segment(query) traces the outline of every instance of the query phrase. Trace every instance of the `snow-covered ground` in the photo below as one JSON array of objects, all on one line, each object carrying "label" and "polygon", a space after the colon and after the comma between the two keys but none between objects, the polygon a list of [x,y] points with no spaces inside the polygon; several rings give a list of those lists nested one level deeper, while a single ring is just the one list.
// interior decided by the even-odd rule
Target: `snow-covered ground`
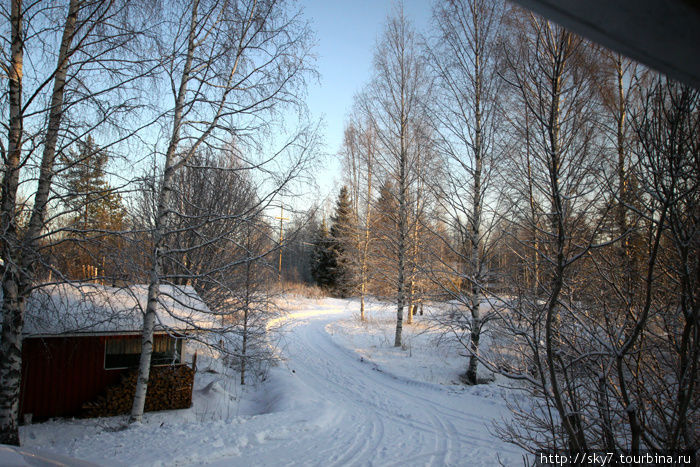
[{"label": "snow-covered ground", "polygon": [[147,413],[142,424],[124,428],[124,419],[57,420],[20,428],[23,446],[45,452],[52,452],[106,465],[178,465],[201,464],[254,466],[263,465],[461,465],[498,465],[498,456],[505,466],[522,464],[521,451],[490,434],[491,423],[508,414],[498,384],[467,387],[456,383],[466,361],[449,342],[437,342],[437,333],[419,316],[414,325],[404,327],[404,349],[393,348],[395,310],[374,302],[370,308],[368,324],[358,322],[358,303],[354,300],[289,298],[280,364],[271,368],[265,382],[244,388],[237,384],[237,375],[200,370],[196,378],[193,407],[187,410]]}]

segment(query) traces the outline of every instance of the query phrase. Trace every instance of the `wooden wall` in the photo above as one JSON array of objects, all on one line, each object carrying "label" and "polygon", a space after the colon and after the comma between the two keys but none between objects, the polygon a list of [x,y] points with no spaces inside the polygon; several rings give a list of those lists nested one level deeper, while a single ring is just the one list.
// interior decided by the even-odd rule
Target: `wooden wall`
[{"label": "wooden wall", "polygon": [[123,370],[104,370],[104,354],[105,336],[85,336],[76,337],[24,338],[22,356],[22,382],[20,400],[20,415],[33,414],[33,419],[41,419],[49,417],[77,415],[85,401],[93,399],[107,387],[120,381]]},{"label": "wooden wall", "polygon": [[[83,407],[86,403],[97,400],[106,394],[108,388],[120,385],[133,371],[128,369],[104,370],[105,341],[118,336],[81,336],[67,337],[25,338],[23,342],[22,359],[22,382],[20,398],[20,417],[31,413],[34,421],[52,417],[84,415]],[[181,395],[177,400],[176,407],[164,407],[161,403],[156,410],[166,408],[181,408],[185,405]],[[118,338],[141,340],[140,336],[125,335]],[[189,391],[189,401],[186,406],[191,405],[191,390],[192,374]]]}]

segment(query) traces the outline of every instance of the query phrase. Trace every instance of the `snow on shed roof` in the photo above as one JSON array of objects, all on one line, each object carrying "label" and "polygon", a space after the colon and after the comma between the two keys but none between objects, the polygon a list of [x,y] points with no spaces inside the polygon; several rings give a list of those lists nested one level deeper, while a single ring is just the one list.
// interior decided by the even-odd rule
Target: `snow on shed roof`
[{"label": "snow on shed roof", "polygon": [[[36,289],[29,298],[26,309],[24,331],[24,335],[50,335],[92,333],[121,333],[138,332],[142,329],[143,317],[146,308],[148,292],[148,285],[136,285],[120,288],[84,283],[82,284],[63,284],[47,286]],[[182,331],[215,328],[215,317],[191,286],[160,285],[159,303],[156,312],[156,331],[169,330]]]}]

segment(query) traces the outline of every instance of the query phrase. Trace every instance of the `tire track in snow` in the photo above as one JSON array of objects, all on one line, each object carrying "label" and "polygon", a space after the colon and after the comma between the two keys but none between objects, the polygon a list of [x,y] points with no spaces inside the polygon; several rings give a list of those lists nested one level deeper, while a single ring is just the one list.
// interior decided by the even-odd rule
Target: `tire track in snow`
[{"label": "tire track in snow", "polygon": [[[345,382],[339,382],[336,375],[338,371],[338,364],[327,358],[321,358],[324,354],[323,349],[316,345],[314,336],[308,334],[308,330],[312,327],[307,324],[303,330],[297,329],[297,336],[288,348],[291,361],[296,361],[295,370],[297,375],[311,382],[310,386],[321,389],[326,399],[332,399],[334,394],[336,400],[347,402],[354,406],[355,412],[344,419],[340,420],[334,428],[330,437],[333,442],[328,442],[314,455],[327,459],[330,465],[346,465],[351,464],[353,460],[371,457],[383,440],[384,428],[382,420],[374,414],[368,418],[357,404],[353,394],[344,390]],[[300,340],[302,334],[304,338]]]},{"label": "tire track in snow", "polygon": [[[354,351],[338,345],[326,330],[328,324],[348,317],[350,311],[338,309],[314,316],[306,312],[300,320],[292,323],[285,338],[286,365],[300,384],[296,385],[304,394],[307,428],[295,435],[293,426],[291,436],[267,446],[264,465],[274,465],[270,460],[285,453],[294,453],[294,460],[285,459],[288,465],[401,465],[489,465],[488,459],[478,456],[494,450],[496,440],[486,433],[485,425],[494,415],[478,406],[484,402],[481,398],[445,387],[398,377],[387,372],[367,361],[361,361]],[[244,454],[238,461],[246,459],[256,460],[257,451]]]},{"label": "tire track in snow", "polygon": [[[433,398],[429,398],[406,390],[404,386],[414,387],[427,390],[433,393],[436,392],[449,398],[459,398],[465,394],[457,393],[439,385],[412,380],[396,376],[379,368],[377,365],[371,362],[365,361],[364,365],[369,365],[375,372],[382,376],[375,378],[374,373],[370,373],[367,377],[372,379],[379,384],[391,385],[394,391],[407,396],[411,399],[416,399],[448,419],[457,419],[464,422],[470,426],[479,425],[481,424],[484,428],[479,430],[473,429],[469,433],[471,441],[477,440],[484,443],[484,447],[490,447],[493,443],[493,438],[483,435],[486,430],[486,420],[483,416],[466,413],[462,411],[455,411],[455,407],[449,407],[439,402]],[[351,353],[354,357],[356,354],[350,350],[339,346],[328,336],[330,343],[340,351]],[[477,400],[472,402],[482,403],[485,401],[476,395],[471,398]],[[459,437],[464,436],[454,431]],[[388,377],[389,382],[385,381]],[[489,423],[492,419],[488,418]]]},{"label": "tire track in snow", "polygon": [[[307,355],[323,356],[322,360],[312,366],[333,367],[335,371],[329,372],[317,384],[326,388],[329,396],[335,395],[337,399],[349,404],[356,409],[358,414],[368,414],[367,408],[368,404],[374,409],[368,419],[375,433],[381,433],[381,437],[372,436],[372,431],[363,434],[367,441],[359,451],[356,445],[336,445],[323,451],[337,454],[340,450],[341,454],[332,456],[344,464],[351,463],[355,460],[362,459],[363,455],[374,455],[382,452],[381,445],[392,444],[384,442],[385,429],[384,423],[387,419],[405,425],[406,420],[394,415],[394,411],[387,411],[385,405],[377,402],[379,398],[375,395],[368,399],[368,395],[377,394],[373,385],[368,385],[364,379],[351,378],[346,370],[352,363],[350,358],[339,354],[332,348],[327,347],[331,342],[326,340],[325,331],[319,326],[310,326],[304,331],[303,348],[303,353]],[[312,371],[312,378],[317,378],[317,373]],[[412,426],[411,429],[421,429],[421,427]],[[304,362],[309,364],[309,359],[305,357]],[[354,426],[348,429],[355,430]],[[402,441],[399,436],[398,443]]]},{"label": "tire track in snow", "polygon": [[[337,344],[328,333],[324,332],[325,341],[338,352],[346,354],[355,366],[359,366],[361,371],[368,367],[375,371],[369,372],[365,371],[365,377],[380,386],[390,386],[392,391],[403,395],[414,402],[419,402],[418,406],[431,407],[430,414],[437,412],[446,419],[458,419],[470,427],[479,426],[480,429],[471,428],[468,433],[470,442],[478,441],[482,443],[484,447],[492,447],[494,440],[491,436],[483,436],[486,431],[486,422],[490,423],[491,418],[486,419],[482,416],[463,412],[440,402],[434,398],[430,398],[419,393],[406,390],[406,386],[428,391],[433,395],[438,394],[443,397],[460,399],[465,393],[455,393],[447,388],[439,385],[412,380],[396,376],[379,368],[376,364],[368,361],[362,362],[358,361],[356,353]],[[459,433],[452,424],[453,434],[460,438],[465,437],[465,434]],[[484,403],[480,397],[474,396],[472,402]],[[470,410],[471,407],[464,407]]]},{"label": "tire track in snow", "polygon": [[[367,384],[375,383],[391,387],[393,391],[404,395],[408,401],[419,406],[428,407],[431,415],[436,415],[439,422],[435,424],[434,431],[444,436],[448,444],[444,464],[464,465],[471,451],[494,452],[494,444],[499,445],[500,451],[520,457],[518,450],[512,446],[501,443],[490,434],[488,428],[495,417],[492,408],[495,404],[490,399],[477,395],[471,395],[466,391],[456,391],[451,388],[435,384],[420,382],[396,376],[383,370],[371,361],[360,361],[357,354],[352,350],[339,345],[326,333],[326,341],[339,352],[349,355],[353,365],[363,367]],[[483,456],[475,456],[469,463],[474,462],[475,465],[489,465],[493,460]],[[467,458],[463,456],[462,449],[466,449]],[[411,391],[411,388],[416,388],[421,391]],[[368,367],[376,371],[367,371]],[[402,423],[406,420],[396,420]]]},{"label": "tire track in snow", "polygon": [[[360,362],[351,354],[345,352],[335,344],[325,330],[325,322],[309,326],[305,331],[305,340],[306,351],[318,355],[323,355],[328,360],[331,356],[338,364],[338,371],[328,375],[328,381],[334,384],[337,392],[344,393],[343,398],[357,402],[361,405],[370,405],[385,418],[395,422],[403,428],[398,434],[412,434],[393,441],[395,446],[409,446],[413,450],[400,452],[395,454],[405,459],[414,461],[427,456],[431,465],[445,465],[453,446],[454,428],[450,430],[433,411],[431,402],[424,398],[419,398],[420,402],[428,402],[428,410],[421,404],[415,404],[414,395],[407,391],[397,389],[394,378],[381,372],[368,376],[367,371],[370,367]],[[377,391],[362,391],[367,385],[367,380],[361,383],[350,381],[345,374],[360,373],[377,387],[381,387],[388,393],[399,394],[402,400],[398,410],[394,409],[395,405],[377,397]],[[344,450],[344,455],[337,458],[339,465],[345,465],[353,459],[361,459],[368,449],[371,444],[375,452],[382,440],[377,440],[373,443],[366,442],[358,449],[357,438],[353,443]],[[422,412],[421,420],[401,412],[413,409]],[[426,452],[425,446],[428,436],[433,438],[434,449]],[[378,421],[383,425],[382,421],[374,417],[371,426],[376,426]],[[353,371],[342,371],[349,366]],[[372,439],[371,433],[365,440]],[[415,438],[410,441],[405,438]],[[355,390],[360,389],[360,394]]]}]

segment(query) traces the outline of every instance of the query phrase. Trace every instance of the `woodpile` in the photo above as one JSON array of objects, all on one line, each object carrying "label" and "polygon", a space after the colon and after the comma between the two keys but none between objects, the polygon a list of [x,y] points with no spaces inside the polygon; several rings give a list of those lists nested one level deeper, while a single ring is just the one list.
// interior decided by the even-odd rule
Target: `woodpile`
[{"label": "woodpile", "polygon": [[[194,377],[194,370],[186,365],[177,365],[173,366],[160,366],[151,368],[145,405],[145,411],[154,411],[189,408],[192,403],[192,392]],[[88,418],[113,416],[130,413],[136,386],[137,369],[124,374],[120,383],[107,388],[104,394],[83,405],[81,415]]]}]

